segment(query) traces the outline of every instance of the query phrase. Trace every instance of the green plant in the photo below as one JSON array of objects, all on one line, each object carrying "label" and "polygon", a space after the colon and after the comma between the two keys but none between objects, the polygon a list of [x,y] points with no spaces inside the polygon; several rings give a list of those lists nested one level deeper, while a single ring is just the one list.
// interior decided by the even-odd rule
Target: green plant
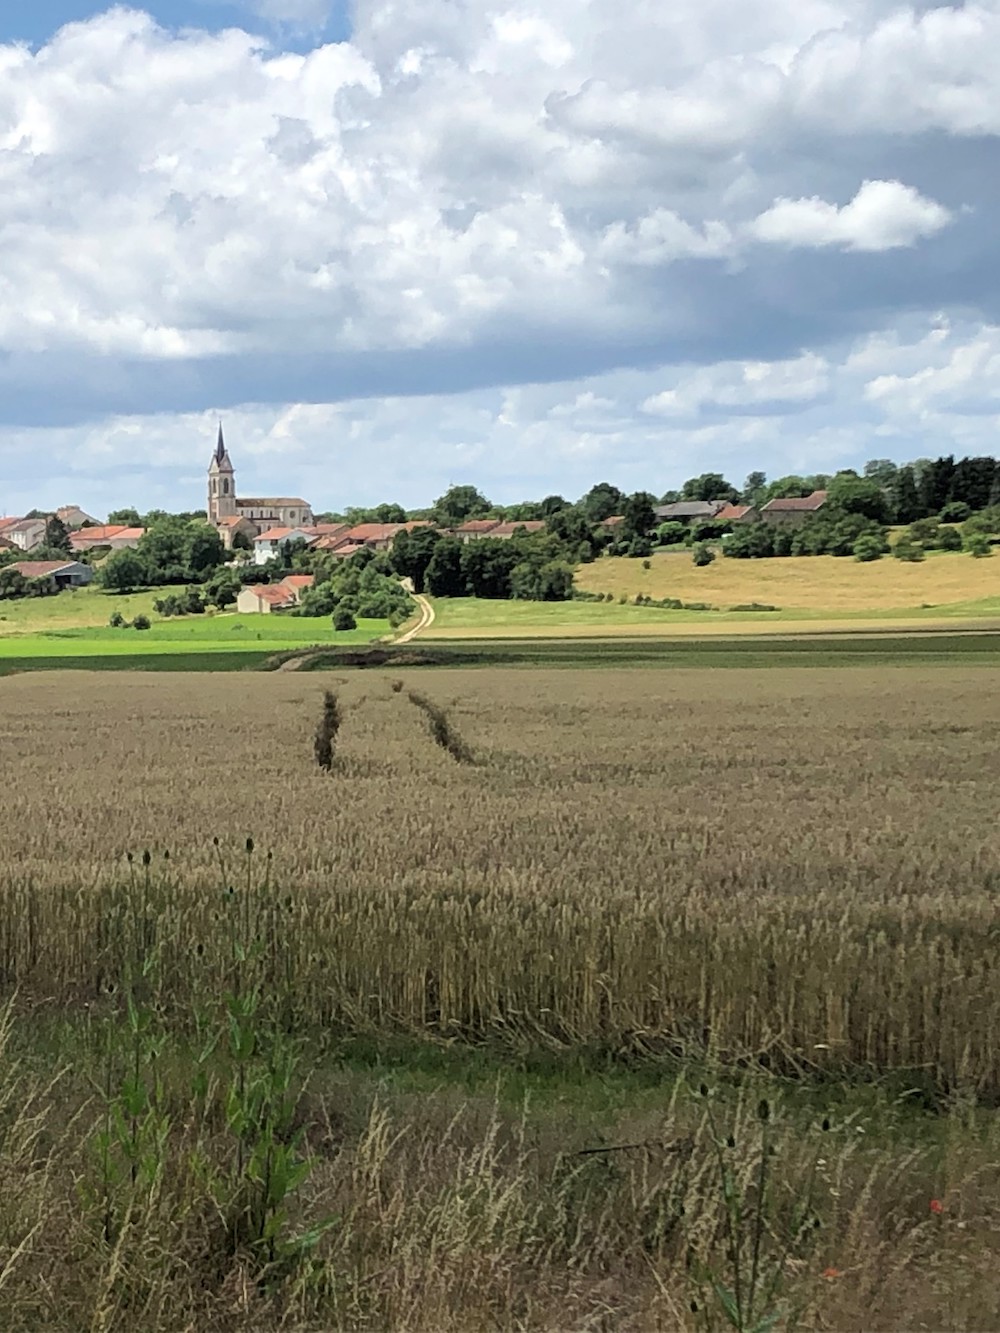
[{"label": "green plant", "polygon": [[868,533],[864,533],[857,538],[852,547],[855,559],[860,562],[872,562],[881,558],[883,551],[883,545],[880,539]]},{"label": "green plant", "polygon": [[713,549],[704,543],[700,542],[696,542],[692,548],[692,561],[695,566],[700,567],[705,567],[713,563],[716,557]]},{"label": "green plant", "polygon": [[151,622],[148,616],[142,613],[134,617],[132,624],[132,628],[138,631],[145,631],[151,629]]},{"label": "green plant", "polygon": [[992,551],[990,540],[983,532],[973,532],[965,539],[965,550],[975,558],[991,557]]}]

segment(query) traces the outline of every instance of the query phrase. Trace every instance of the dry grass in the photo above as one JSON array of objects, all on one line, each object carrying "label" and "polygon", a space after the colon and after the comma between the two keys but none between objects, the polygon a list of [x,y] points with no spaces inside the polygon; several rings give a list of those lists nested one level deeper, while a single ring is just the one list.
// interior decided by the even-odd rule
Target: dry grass
[{"label": "dry grass", "polygon": [[[330,772],[316,766],[312,748],[329,678],[53,674],[0,681],[0,774],[6,801],[0,880],[0,977],[22,1012],[21,1067],[0,1052],[0,1286],[5,1328],[288,1329],[664,1329],[722,1327],[709,1279],[726,1280],[731,1259],[718,1157],[753,1211],[763,1145],[753,1113],[763,1074],[742,1090],[711,1077],[718,1134],[691,1080],[745,1056],[815,1080],[772,1109],[774,1160],[764,1244],[781,1278],[774,1306],[806,1328],[987,1328],[1000,1322],[995,1286],[1000,1133],[990,1106],[1000,1094],[1000,988],[996,980],[995,746],[1000,718],[988,670],[882,671],[462,671],[366,673],[334,680],[340,723]],[[483,1086],[392,1083],[384,1070],[356,1075],[319,1056],[302,1115],[314,1162],[295,1204],[296,1226],[335,1215],[314,1262],[280,1275],[219,1251],[205,1171],[223,1154],[226,1081],[194,1097],[187,1072],[191,1006],[208,1011],[232,972],[231,912],[249,920],[260,948],[248,956],[285,1028],[327,1043],[331,1036],[407,1034],[517,1053],[586,1051],[664,1071],[641,1096],[623,1075],[566,1083],[554,1100],[521,1109]],[[109,994],[146,930],[158,960],[153,1010],[164,1030],[163,1103],[170,1127],[157,1176],[109,1245],[87,1200]],[[843,1082],[860,1071],[895,1076],[940,1112],[926,1124],[892,1094]],[[411,690],[441,710],[470,763],[436,742]],[[153,847],[150,875],[122,873],[121,855]],[[817,1231],[785,1246],[806,1200]],[[225,844],[231,893],[223,893],[213,836]],[[632,1143],[635,1149],[577,1157],[580,1148]]]},{"label": "dry grass", "polygon": [[848,612],[883,612],[929,606],[940,608],[1000,596],[1000,560],[977,560],[960,553],[935,553],[922,563],[912,564],[889,558],[866,564],[831,556],[749,560],[719,558],[708,567],[695,568],[688,550],[653,555],[649,571],[643,569],[642,561],[624,558],[604,558],[577,570],[576,584],[585,591],[634,596],[642,592],[655,598],[674,597],[684,601],[703,601],[722,608],[753,602],[775,605],[785,611],[806,611],[824,615]]}]

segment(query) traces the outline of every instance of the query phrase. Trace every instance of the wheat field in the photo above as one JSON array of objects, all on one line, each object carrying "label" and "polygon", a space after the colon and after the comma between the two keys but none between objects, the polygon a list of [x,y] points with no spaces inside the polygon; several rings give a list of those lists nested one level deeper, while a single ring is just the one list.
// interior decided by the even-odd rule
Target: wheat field
[{"label": "wheat field", "polygon": [[961,670],[674,672],[439,671],[419,687],[445,708],[474,762],[460,763],[433,742],[425,715],[384,675],[361,673],[336,689],[343,717],[333,772],[319,771],[311,751],[322,695],[314,677],[17,676],[3,681],[2,771],[5,823],[0,892],[4,913],[0,966],[16,985],[61,996],[90,987],[104,896],[123,874],[125,853],[168,853],[170,974],[179,990],[193,983],[194,949],[223,947],[211,925],[219,839],[234,874],[244,875],[240,849],[253,838],[257,878],[269,853],[274,884],[289,896],[287,938],[299,1004],[320,1022],[393,1023],[476,1037],[488,1032],[527,1032],[566,1042],[699,1045],[720,1053],[786,1053],[790,1058],[932,1069],[937,1077],[1000,1093],[1000,991],[992,975],[999,875],[995,844],[997,708],[991,671]]},{"label": "wheat field", "polygon": [[994,1281],[1000,1171],[1000,986],[996,980],[998,709],[993,669],[493,669],[162,676],[29,673],[0,680],[0,768],[4,794],[0,884],[0,1269],[5,1329],[186,1330],[574,1330],[986,1328],[1000,1321]]}]

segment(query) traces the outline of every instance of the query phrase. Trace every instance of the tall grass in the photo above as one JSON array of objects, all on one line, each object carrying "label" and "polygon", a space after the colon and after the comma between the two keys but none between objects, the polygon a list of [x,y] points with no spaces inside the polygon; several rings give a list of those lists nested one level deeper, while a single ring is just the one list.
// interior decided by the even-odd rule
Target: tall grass
[{"label": "tall grass", "polygon": [[[879,673],[446,673],[420,683],[478,760],[458,765],[393,678],[370,673],[338,690],[337,786],[316,765],[312,742],[324,698],[313,677],[173,678],[16,678],[3,682],[0,765],[6,797],[0,872],[0,977],[8,1002],[0,1024],[0,1297],[10,1329],[250,1329],[685,1328],[988,1326],[1000,1319],[993,1285],[1000,1136],[990,1107],[1000,1090],[1000,997],[992,963],[997,877],[992,835],[994,706],[980,673],[906,671]],[[392,1071],[379,1054],[400,1040],[494,1062],[487,1084]],[[508,1093],[509,1070],[586,1057],[555,1083],[518,1074],[528,1100]],[[377,1056],[372,1070],[349,1063],[362,1039]]]}]

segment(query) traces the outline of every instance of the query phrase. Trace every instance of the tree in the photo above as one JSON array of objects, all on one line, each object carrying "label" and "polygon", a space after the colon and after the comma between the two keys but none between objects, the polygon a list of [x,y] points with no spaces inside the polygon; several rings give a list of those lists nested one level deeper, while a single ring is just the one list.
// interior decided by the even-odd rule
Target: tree
[{"label": "tree", "polygon": [[515,566],[511,574],[511,594],[515,599],[541,601],[562,601],[570,598],[573,586],[573,569],[567,562],[555,560],[540,564],[526,559]]},{"label": "tree", "polygon": [[924,516],[925,512],[922,507],[912,466],[906,465],[898,470],[889,491],[888,500],[891,520],[898,524],[909,524]]},{"label": "tree", "polygon": [[188,528],[184,545],[184,554],[189,576],[193,578],[199,578],[222,565],[225,559],[225,548],[221,537],[217,530],[207,524],[191,523]]},{"label": "tree", "polygon": [[133,506],[115,510],[108,514],[108,525],[120,525],[128,527],[141,527],[141,521],[139,513]]},{"label": "tree", "polygon": [[766,485],[766,474],[762,471],[756,470],[750,472],[745,479],[742,497],[745,503],[755,506],[760,502],[762,493]]},{"label": "tree", "polygon": [[151,629],[151,623],[149,617],[142,613],[134,617],[132,624],[133,628],[138,631],[145,631]]},{"label": "tree", "polygon": [[841,472],[834,477],[827,489],[827,506],[849,514],[859,514],[880,523],[885,521],[887,516],[887,503],[882,488],[873,480],[860,478],[854,472]]},{"label": "tree", "polygon": [[487,599],[508,599],[511,595],[511,577],[514,567],[520,562],[521,556],[517,541],[485,538],[463,545],[461,556],[461,568],[468,588],[472,596]]},{"label": "tree", "polygon": [[56,514],[49,516],[46,525],[44,539],[44,544],[51,552],[60,552],[68,556],[72,554],[72,546],[70,540],[69,531],[65,524]]},{"label": "tree", "polygon": [[709,472],[683,482],[682,498],[686,500],[710,501],[716,499],[736,500],[739,495],[738,490],[719,473]]},{"label": "tree", "polygon": [[687,525],[681,521],[670,520],[658,525],[655,535],[659,545],[673,545],[683,543],[688,533]]},{"label": "tree", "polygon": [[540,503],[540,509],[543,517],[548,518],[559,511],[564,510],[570,507],[570,502],[560,495],[554,494],[545,497]]},{"label": "tree", "polygon": [[600,482],[593,487],[580,500],[578,506],[590,526],[595,526],[610,517],[621,513],[625,494],[608,482]]},{"label": "tree", "polygon": [[952,481],[955,471],[955,464],[953,454],[926,463],[921,470],[917,484],[921,506],[927,515],[938,515],[950,497]]},{"label": "tree", "polygon": [[622,526],[621,541],[632,541],[636,538],[647,538],[656,524],[655,497],[647,492],[641,491],[628,496],[623,503],[622,512],[624,519]]},{"label": "tree", "polygon": [[997,474],[997,464],[994,458],[987,456],[961,458],[955,466],[949,490],[949,500],[953,503],[964,503],[972,512],[986,508],[989,504],[994,482]]},{"label": "tree", "polygon": [[454,538],[443,537],[436,546],[431,560],[425,574],[425,588],[433,597],[459,597],[467,595],[468,590],[462,567],[463,544]]},{"label": "tree", "polygon": [[351,631],[357,628],[357,623],[354,615],[346,606],[339,606],[333,613],[332,622],[334,631],[339,632]]},{"label": "tree", "polygon": [[968,503],[962,500],[951,500],[942,508],[940,516],[942,523],[963,523],[971,516],[972,508]]},{"label": "tree", "polygon": [[433,507],[433,514],[436,522],[443,527],[457,527],[469,519],[488,514],[491,508],[491,502],[473,485],[454,485],[436,501]]},{"label": "tree", "polygon": [[428,527],[402,531],[397,534],[389,557],[393,569],[402,577],[411,578],[416,593],[423,593],[425,589],[426,574],[436,548],[442,537],[436,529]]},{"label": "tree", "polygon": [[148,581],[148,568],[145,560],[137,551],[126,548],[111,554],[98,569],[97,576],[99,582],[105,589],[126,593],[145,585]]},{"label": "tree", "polygon": [[692,549],[692,560],[694,565],[700,567],[705,567],[711,564],[716,558],[715,553],[712,548],[703,543],[696,543]]},{"label": "tree", "polygon": [[221,609],[235,603],[243,586],[240,578],[236,571],[228,567],[221,567],[213,573],[204,586],[204,597],[209,604]]},{"label": "tree", "polygon": [[937,548],[944,551],[960,551],[963,546],[962,536],[956,527],[948,526],[941,526],[938,531],[936,541]]},{"label": "tree", "polygon": [[869,461],[864,465],[863,474],[865,479],[872,481],[884,491],[888,491],[893,485],[898,473],[897,465],[891,460],[887,459],[874,459]]}]

